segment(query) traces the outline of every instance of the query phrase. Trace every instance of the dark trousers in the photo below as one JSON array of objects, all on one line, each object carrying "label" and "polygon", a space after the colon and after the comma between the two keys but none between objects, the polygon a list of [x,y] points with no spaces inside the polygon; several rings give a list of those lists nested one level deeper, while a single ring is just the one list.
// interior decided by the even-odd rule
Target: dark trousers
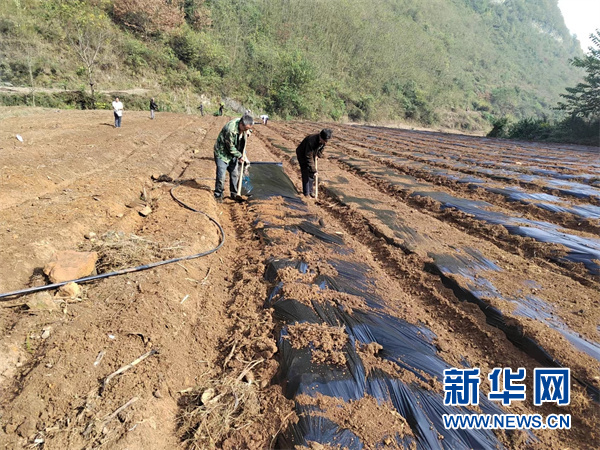
[{"label": "dark trousers", "polygon": [[120,116],[115,112],[114,114],[115,122],[115,127],[121,127],[121,121],[122,117]]},{"label": "dark trousers", "polygon": [[237,158],[232,159],[228,164],[215,156],[216,170],[216,177],[214,194],[215,198],[223,198],[224,195],[226,172],[229,172],[230,184],[230,193],[233,198],[237,195],[237,186],[239,179],[239,168],[237,162]]},{"label": "dark trousers", "polygon": [[308,169],[308,167],[305,167],[301,166],[302,185],[303,195],[308,196],[313,192],[314,182],[314,177],[311,177],[311,175]]}]

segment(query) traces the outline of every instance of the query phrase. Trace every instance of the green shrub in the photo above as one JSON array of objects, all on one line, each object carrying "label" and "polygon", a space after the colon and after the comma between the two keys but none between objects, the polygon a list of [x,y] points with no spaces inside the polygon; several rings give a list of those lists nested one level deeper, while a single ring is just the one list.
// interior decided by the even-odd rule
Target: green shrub
[{"label": "green shrub", "polygon": [[199,55],[202,51],[200,41],[195,33],[188,29],[185,29],[171,36],[169,40],[169,45],[179,60],[195,68],[199,68],[198,63]]},{"label": "green shrub", "polygon": [[4,17],[0,17],[0,33],[8,35],[12,35],[15,31],[16,25],[10,18]]},{"label": "green shrub", "polygon": [[569,116],[559,123],[558,129],[555,134],[561,141],[593,146],[600,147],[600,119],[598,118],[585,119],[581,117],[573,116]]},{"label": "green shrub", "polygon": [[551,121],[544,117],[540,118],[524,118],[510,125],[508,118],[504,117],[495,121],[493,130],[488,135],[488,137],[497,137],[515,139],[538,141],[560,142],[585,145],[600,146],[600,121],[596,119],[587,120],[580,117],[573,117],[569,116],[559,121]]},{"label": "green shrub", "polygon": [[546,119],[525,118],[519,121],[511,127],[508,136],[509,138],[531,140],[546,140],[552,135],[552,128]]},{"label": "green shrub", "polygon": [[[74,108],[85,109],[89,106],[89,99],[82,93],[78,91],[70,91],[58,93],[34,92],[35,100],[35,106],[53,108],[70,109]],[[16,106],[18,105],[33,106],[33,98],[31,94],[20,94],[16,95],[8,94],[0,94],[0,104],[6,106]]]},{"label": "green shrub", "polygon": [[148,62],[152,57],[152,53],[148,47],[142,42],[135,39],[131,38],[126,40],[122,44],[122,49],[124,56],[123,62],[134,70],[134,72],[139,72],[148,66]]},{"label": "green shrub", "polygon": [[167,70],[164,76],[161,81],[161,84],[166,87],[171,89],[187,87],[188,83],[188,79],[185,71]]},{"label": "green shrub", "polygon": [[495,138],[499,138],[506,137],[508,133],[507,127],[508,123],[508,117],[502,117],[497,119],[494,119],[492,123],[493,127],[491,131],[487,135],[487,137]]}]

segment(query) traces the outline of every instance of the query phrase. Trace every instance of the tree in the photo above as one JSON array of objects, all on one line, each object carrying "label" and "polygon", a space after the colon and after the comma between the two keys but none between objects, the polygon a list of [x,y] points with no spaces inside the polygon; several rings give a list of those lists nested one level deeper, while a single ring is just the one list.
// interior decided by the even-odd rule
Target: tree
[{"label": "tree", "polygon": [[565,103],[559,103],[558,109],[566,111],[573,117],[582,117],[594,120],[600,118],[600,29],[598,29],[590,35],[593,45],[588,49],[589,53],[582,58],[575,57],[571,64],[576,67],[583,68],[587,73],[582,83],[578,83],[575,87],[570,88],[566,88],[568,93],[560,96],[566,99]]},{"label": "tree", "polygon": [[76,53],[84,66],[87,77],[87,81],[90,87],[90,91],[92,103],[92,108],[95,108],[95,69],[101,55],[109,43],[110,39],[109,29],[97,24],[92,20],[80,20],[75,23],[72,31],[69,35],[69,39],[72,43]]},{"label": "tree", "polygon": [[32,44],[25,44],[24,47],[24,53],[26,58],[28,71],[31,90],[32,106],[36,107],[35,98],[35,85],[33,71],[35,50]]},{"label": "tree", "polygon": [[83,65],[81,72],[85,73],[87,83],[90,87],[91,101],[91,107],[95,108],[95,101],[96,67],[102,60],[107,51],[111,41],[111,35],[110,21],[101,8],[104,1],[98,1],[96,5],[80,0],[65,1],[61,0],[55,0],[44,3],[49,19],[58,20],[57,24],[64,28],[66,39],[79,60]]}]

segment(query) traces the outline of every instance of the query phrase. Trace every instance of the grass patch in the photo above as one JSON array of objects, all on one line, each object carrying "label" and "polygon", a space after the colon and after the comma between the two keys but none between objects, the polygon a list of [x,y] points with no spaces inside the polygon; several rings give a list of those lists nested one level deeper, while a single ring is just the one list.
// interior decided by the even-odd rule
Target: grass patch
[{"label": "grass patch", "polygon": [[104,273],[137,266],[167,259],[174,258],[177,251],[185,247],[183,241],[178,241],[168,244],[163,244],[132,234],[126,235],[122,232],[109,231],[99,238],[91,241],[91,248],[87,251],[94,251],[98,253],[97,269],[99,273]]}]

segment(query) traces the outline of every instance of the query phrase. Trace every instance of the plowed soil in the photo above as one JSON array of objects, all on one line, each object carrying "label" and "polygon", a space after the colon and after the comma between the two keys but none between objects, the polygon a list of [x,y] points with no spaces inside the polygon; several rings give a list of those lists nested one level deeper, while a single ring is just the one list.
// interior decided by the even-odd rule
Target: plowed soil
[{"label": "plowed soil", "polygon": [[[0,294],[49,283],[41,269],[59,250],[100,251],[102,272],[210,251],[222,242],[219,228],[205,215],[188,210],[172,199],[171,189],[183,203],[214,218],[226,234],[223,248],[206,256],[82,284],[82,294],[72,298],[53,290],[0,299],[0,444],[5,448],[81,449],[276,448],[278,435],[297,417],[277,380],[278,360],[276,337],[280,325],[263,306],[271,287],[263,278],[268,256],[256,230],[258,213],[270,215],[281,226],[299,219],[278,215],[277,200],[262,203],[214,202],[213,144],[228,118],[160,113],[152,121],[146,112],[125,112],[121,129],[113,128],[111,112],[0,108]],[[516,414],[572,414],[572,430],[534,431],[537,440],[525,440],[522,434],[497,433],[501,442],[509,448],[600,448],[599,409],[593,398],[600,389],[600,273],[594,270],[594,247],[600,238],[600,220],[513,201],[491,191],[471,188],[446,174],[454,173],[485,178],[493,188],[512,186],[527,192],[553,194],[571,211],[600,206],[600,153],[594,148],[529,144],[430,132],[316,123],[271,121],[267,126],[257,125],[248,145],[249,160],[279,162],[298,189],[301,182],[293,151],[303,138],[327,126],[335,131],[319,164],[320,184],[318,200],[306,198],[310,214],[319,219],[324,231],[337,235],[373,268],[370,274],[390,313],[411,323],[424,324],[434,332],[441,357],[457,368],[465,361],[487,374],[495,367],[527,368],[546,367],[540,354],[519,343],[526,338],[546,351],[548,357],[573,371],[571,405],[534,407],[531,397],[508,408]],[[486,222],[471,214],[441,205],[438,197],[427,197],[426,192],[488,203],[487,210],[525,221],[550,223],[563,233],[584,239],[592,253],[589,265],[564,258],[570,250],[561,245],[515,234],[501,224]],[[411,434],[404,419],[391,415],[388,406],[366,401],[340,410],[331,399],[303,400],[332,405],[331,421],[357,431],[367,446],[386,445],[381,427],[397,427],[401,435]],[[556,171],[592,189],[585,199],[537,178],[524,180],[513,174],[536,175],[535,169]],[[335,354],[342,335],[297,327],[297,339],[323,340],[318,357],[344,364]],[[365,364],[395,374],[399,369],[379,360],[370,349],[363,350]],[[482,270],[445,271],[448,257],[462,259],[469,270],[479,260]],[[292,240],[278,245],[281,257],[297,257],[297,243]],[[499,327],[485,316],[491,306],[504,314],[504,325]],[[197,406],[214,404],[213,413],[200,417]],[[362,299],[339,295],[337,301],[361,305]],[[401,164],[389,158],[400,154],[410,162]],[[228,395],[236,403],[232,411],[225,408]],[[484,174],[490,167],[511,172]],[[295,297],[311,296],[299,286]],[[441,389],[440,380],[431,380],[431,389]],[[319,254],[302,256],[319,264]],[[144,205],[153,210],[147,216],[139,214]],[[320,273],[335,270],[323,264]]]}]

